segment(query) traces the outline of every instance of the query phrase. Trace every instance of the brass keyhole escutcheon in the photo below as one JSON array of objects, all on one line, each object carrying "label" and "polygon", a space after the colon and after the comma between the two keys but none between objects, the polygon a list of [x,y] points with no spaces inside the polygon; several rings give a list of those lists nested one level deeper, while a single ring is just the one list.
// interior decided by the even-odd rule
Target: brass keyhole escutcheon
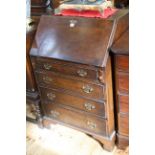
[{"label": "brass keyhole escutcheon", "polygon": [[70,25],[68,25],[72,28],[75,27],[76,23],[77,25],[77,20],[73,20],[75,19],[69,21]]}]

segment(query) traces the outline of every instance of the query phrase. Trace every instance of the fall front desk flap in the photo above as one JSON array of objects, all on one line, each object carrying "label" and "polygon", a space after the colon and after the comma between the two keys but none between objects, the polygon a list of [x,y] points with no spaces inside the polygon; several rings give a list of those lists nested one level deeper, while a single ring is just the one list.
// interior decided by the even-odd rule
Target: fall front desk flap
[{"label": "fall front desk flap", "polygon": [[114,20],[105,20],[97,18],[88,18],[76,17],[54,16],[47,16],[45,15],[41,17],[40,22],[38,26],[35,38],[31,50],[31,56],[46,57],[66,61],[96,66],[103,67],[106,62],[108,54],[108,48],[110,45],[114,31],[113,32],[114,26]]}]

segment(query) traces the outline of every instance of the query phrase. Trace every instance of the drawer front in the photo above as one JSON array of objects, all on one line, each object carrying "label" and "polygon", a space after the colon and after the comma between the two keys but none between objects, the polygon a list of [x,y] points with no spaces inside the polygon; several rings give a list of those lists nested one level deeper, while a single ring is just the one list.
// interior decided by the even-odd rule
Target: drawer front
[{"label": "drawer front", "polygon": [[118,89],[120,92],[124,92],[128,93],[129,89],[129,74],[127,73],[118,72],[117,75]]},{"label": "drawer front", "polygon": [[36,64],[35,67],[36,71],[38,69],[48,70],[46,71],[52,71],[67,75],[72,76],[74,76],[81,79],[94,81],[98,81],[98,73],[97,68],[84,65],[77,64],[60,61],[58,61],[50,59],[40,58],[36,58],[38,59],[34,60]]},{"label": "drawer front", "polygon": [[116,68],[119,70],[128,72],[129,70],[129,56],[125,55],[117,55],[115,58],[116,64]]},{"label": "drawer front", "polygon": [[74,93],[74,92],[85,97],[87,97],[96,100],[103,100],[104,98],[104,86],[99,84],[94,84],[86,82],[78,81],[74,79],[65,77],[66,76],[60,76],[59,74],[51,73],[43,72],[45,73],[36,73],[37,77],[38,84],[41,86],[47,86],[53,88],[51,87],[61,88]]},{"label": "drawer front", "polygon": [[128,113],[129,111],[129,98],[128,94],[123,94],[125,95],[122,94],[117,96],[119,97],[118,98],[119,102],[118,100],[119,104],[119,111],[122,113]]},{"label": "drawer front", "polygon": [[118,118],[118,129],[119,131],[118,132],[123,135],[128,136],[129,134],[129,119],[128,115],[123,115],[117,114],[119,115]]},{"label": "drawer front", "polygon": [[88,113],[80,112],[82,111],[77,112],[77,111],[70,110],[59,105],[59,106],[55,104],[44,104],[43,102],[43,106],[45,114],[46,115],[49,117],[62,122],[65,123],[81,128],[87,130],[91,132],[94,132],[99,134],[106,135],[106,120],[97,118],[92,116],[88,115]]},{"label": "drawer front", "polygon": [[43,102],[47,104],[51,104],[56,103],[61,104],[75,108],[81,110],[91,113],[91,114],[95,114],[101,116],[105,118],[105,105],[103,101],[102,103],[96,102],[79,97],[65,93],[61,91],[59,91],[55,89],[51,89],[41,88],[40,86],[40,90]]}]

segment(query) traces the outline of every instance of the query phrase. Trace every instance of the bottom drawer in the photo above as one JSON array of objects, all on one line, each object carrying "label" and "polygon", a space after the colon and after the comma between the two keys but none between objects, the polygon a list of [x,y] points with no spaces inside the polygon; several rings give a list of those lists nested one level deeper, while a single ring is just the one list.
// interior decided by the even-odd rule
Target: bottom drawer
[{"label": "bottom drawer", "polygon": [[70,109],[66,109],[66,108],[60,105],[56,104],[49,104],[51,105],[44,104],[43,107],[45,115],[49,117],[67,124],[73,125],[73,126],[81,128],[85,130],[99,134],[105,135],[105,136],[107,135],[106,128],[106,120],[100,118],[94,117],[90,115],[85,112],[79,111],[75,111]]},{"label": "bottom drawer", "polygon": [[127,136],[129,135],[129,116],[127,115],[120,115],[119,113],[118,120],[118,130],[119,134]]}]

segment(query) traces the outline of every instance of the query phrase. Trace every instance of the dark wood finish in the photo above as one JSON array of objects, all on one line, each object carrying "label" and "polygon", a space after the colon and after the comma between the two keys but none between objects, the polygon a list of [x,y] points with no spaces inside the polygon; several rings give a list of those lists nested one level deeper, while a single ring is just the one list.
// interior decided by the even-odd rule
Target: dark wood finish
[{"label": "dark wood finish", "polygon": [[106,130],[106,120],[102,119],[98,117],[94,117],[91,115],[87,113],[82,111],[78,111],[74,109],[68,108],[64,106],[56,104],[46,104],[43,106],[45,115],[46,115],[56,120],[61,121],[64,123],[71,124],[69,125],[74,125],[75,127],[79,127],[85,129],[85,130],[89,130],[89,132],[94,132],[98,134],[102,134],[102,135],[106,136],[108,132]]},{"label": "dark wood finish", "polygon": [[[101,66],[103,67],[106,63],[107,58],[109,53],[107,52],[107,48],[113,43],[118,40],[121,35],[128,29],[129,21],[129,16],[128,9],[123,9],[118,11],[113,15],[107,19],[103,20],[104,19],[94,18],[71,17],[52,16],[52,21],[49,16],[45,16],[47,22],[48,23],[44,22],[44,28],[40,27],[39,32],[34,41],[31,51],[31,55],[37,56],[46,57],[62,60],[64,60],[76,63],[93,65],[94,66]],[[44,41],[44,36],[40,36],[44,33],[41,32],[46,30],[44,29],[48,30],[48,37]],[[51,46],[47,48],[46,42],[51,42],[56,43]],[[63,40],[65,40],[67,36],[71,36],[67,40],[67,44],[63,44]],[[38,51],[40,50],[42,51],[44,48],[44,55],[39,55],[42,54]],[[70,24],[75,25],[74,28],[70,28]],[[85,45],[89,45],[87,47],[89,51],[85,50]],[[90,55],[94,55],[94,53],[99,53],[93,57]],[[63,53],[63,58],[60,57],[61,53]],[[84,55],[81,59],[80,55]],[[71,35],[75,33],[77,35]],[[77,45],[80,45],[77,49]],[[38,46],[41,48],[38,50]],[[110,23],[107,27],[106,25]],[[61,17],[61,21],[59,20]],[[103,27],[105,28],[103,31]],[[60,36],[57,38],[55,37]],[[56,18],[59,17],[59,19]],[[102,40],[101,37],[99,37],[102,36]]]},{"label": "dark wood finish", "polygon": [[[117,13],[117,15],[110,19],[106,20],[91,18],[72,17],[50,16],[42,16],[38,28],[30,53],[32,62],[33,69],[34,69],[39,91],[41,98],[41,103],[44,115],[43,120],[43,124],[49,127],[50,123],[56,122],[72,127],[89,134],[103,144],[104,148],[110,151],[114,148],[115,140],[114,113],[113,100],[112,74],[111,72],[111,59],[108,50],[111,45],[125,30],[127,26],[123,23],[127,19],[121,19],[128,13]],[[125,28],[121,29],[117,27],[119,21],[123,24]],[[85,102],[91,103],[85,106]]]},{"label": "dark wood finish", "polygon": [[[114,20],[107,20],[73,17],[56,17],[42,16],[38,28],[33,45],[31,49],[31,59],[33,63],[33,68],[35,71],[35,75],[39,89],[41,98],[43,111],[45,116],[43,122],[47,124],[46,122],[54,121],[77,128],[86,133],[90,134],[100,141],[104,145],[107,150],[112,150],[114,146],[115,134],[114,128],[113,99],[112,84],[111,63],[108,51],[108,49],[113,40],[115,27],[116,26]],[[96,111],[86,111],[83,106],[83,105],[86,100],[97,107]],[[84,72],[77,74],[77,70],[80,69],[87,71],[88,76],[84,77],[79,76],[79,74],[85,74]],[[75,26],[71,26],[74,23],[70,23],[73,19],[77,22]],[[55,94],[48,94],[50,90],[54,90]],[[87,105],[87,108],[92,108],[92,105]],[[49,98],[54,101],[47,102]],[[65,36],[69,36],[67,40]]]},{"label": "dark wood finish", "polygon": [[[90,65],[103,67],[105,56],[108,53],[107,50],[111,35],[111,34],[113,27],[113,21],[107,20],[106,21],[99,19],[76,17],[52,16],[52,18],[49,16],[42,16],[40,20],[41,23],[38,28],[38,32],[35,37],[35,43],[32,49],[31,50],[31,55],[50,58],[55,59],[63,60],[77,63],[86,64]],[[75,22],[75,26],[73,28],[72,26]],[[67,38],[65,37],[70,36]],[[63,41],[66,40],[65,42]],[[40,52],[43,51],[45,52]]]},{"label": "dark wood finish", "polygon": [[[80,130],[90,134],[96,139],[100,142],[101,142],[104,148],[109,151],[113,149],[115,142],[114,122],[113,111],[113,99],[112,92],[111,69],[111,64],[110,57],[107,62],[106,68],[104,72],[106,73],[105,80],[106,83],[108,83],[106,86],[106,93],[107,97],[106,99],[108,102],[108,104],[105,104],[105,108],[106,112],[105,111],[106,117],[106,119],[108,123],[107,128],[106,126],[107,131],[108,132],[106,132],[108,136],[105,138],[102,132],[102,136],[100,135],[96,135],[96,134],[95,130],[93,133],[85,128],[82,128],[82,125],[80,125],[81,122],[75,124],[74,125],[74,121],[71,121],[72,123],[67,122],[67,125],[72,125],[72,127],[77,127],[77,125],[79,125],[81,126]],[[40,90],[42,98],[42,104],[46,104],[42,106],[46,109],[44,113],[46,117],[48,115],[48,117],[53,118],[48,114],[47,114],[48,109],[55,109],[53,108],[49,108],[51,107],[55,104],[60,105],[60,104],[65,105],[63,104],[68,104],[68,106],[72,104],[74,104],[74,102],[78,102],[79,100],[72,102],[72,98],[70,97],[68,97],[68,103],[62,101],[62,103],[58,104],[59,103],[55,103],[55,100],[51,103],[45,101],[45,97],[47,100],[47,96],[46,98],[44,94],[43,96],[43,92],[46,92],[45,89],[42,93],[42,87]],[[72,109],[72,106],[68,107],[64,107],[70,110],[69,111],[69,112],[66,111],[65,113],[69,113],[70,111],[74,111],[79,112],[78,108],[74,107],[77,109]],[[64,124],[64,119],[66,119],[66,117],[64,114],[62,120],[57,119],[57,121],[59,121]],[[48,121],[43,121],[47,126],[49,129],[49,124],[51,124],[46,122],[50,121],[49,122],[52,120],[46,120]],[[93,112],[92,111],[91,116],[93,116]],[[58,111],[59,110],[56,110],[56,114]],[[46,108],[44,107],[48,106],[48,108]],[[102,123],[100,122],[99,124],[101,125]],[[49,90],[49,88],[46,88],[47,89]],[[102,79],[101,76],[100,79]],[[103,82],[101,81],[100,81],[101,83]],[[57,91],[59,91],[58,88]],[[101,112],[104,113],[104,111]],[[70,114],[69,114],[70,116],[72,115]],[[73,96],[73,91],[72,94]],[[87,116],[89,115],[88,113]],[[70,104],[69,102],[70,100]],[[81,110],[80,112],[82,112]],[[61,112],[63,113],[65,112]],[[99,115],[98,116],[99,118]],[[68,118],[67,119],[68,121]]]},{"label": "dark wood finish", "polygon": [[75,92],[75,93],[93,100],[100,101],[104,101],[105,89],[104,85],[91,83],[81,81],[77,81],[76,79],[63,76],[59,74],[53,73],[50,72],[50,73],[46,71],[41,73],[36,72],[36,77],[38,82],[38,86],[51,87],[56,88],[60,88],[70,92]]},{"label": "dark wood finish", "polygon": [[128,146],[129,142],[129,39],[129,31],[126,31],[120,38],[112,47],[111,50],[113,53],[113,65],[114,81],[115,93],[114,91],[115,97],[115,107],[116,113],[115,118],[116,116],[117,137],[117,144],[119,148],[124,149]]},{"label": "dark wood finish", "polygon": [[40,91],[44,104],[54,104],[52,103],[60,104],[68,106],[85,111],[92,114],[100,116],[104,118],[105,118],[105,103],[103,102],[95,102],[91,100],[81,97],[76,97],[78,96],[71,94],[73,93],[67,93],[61,90],[55,89],[49,89],[41,87],[40,86]]},{"label": "dark wood finish", "polygon": [[[31,58],[31,59],[33,66],[35,69],[36,70],[45,70],[59,73],[63,73],[64,75],[73,76],[80,78],[83,80],[95,81],[96,83],[98,80],[98,76],[100,69],[97,68],[97,67],[85,65],[77,64],[74,63],[55,60],[50,59],[46,58],[42,58],[36,57],[38,58],[32,57]],[[104,72],[103,73],[104,75]]]},{"label": "dark wood finish", "polygon": [[109,104],[105,104],[106,108],[107,120],[109,124],[108,123],[107,130],[110,134],[111,133],[108,137],[104,138],[102,136],[98,135],[93,135],[93,137],[101,143],[106,150],[110,151],[114,148],[115,144],[115,139],[116,139],[115,135],[114,124],[114,115],[113,111],[114,113],[113,97],[113,92],[112,79],[111,81],[112,77],[112,73],[111,62],[111,58],[109,57],[107,61],[107,66],[105,70],[106,75],[105,80],[106,78],[106,86],[107,102]]}]

